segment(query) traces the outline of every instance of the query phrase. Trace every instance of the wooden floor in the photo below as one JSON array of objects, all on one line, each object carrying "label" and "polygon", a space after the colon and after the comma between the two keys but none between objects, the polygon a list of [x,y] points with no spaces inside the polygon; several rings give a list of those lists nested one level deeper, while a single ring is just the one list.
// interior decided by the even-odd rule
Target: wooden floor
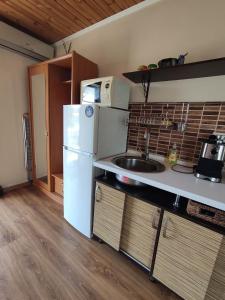
[{"label": "wooden floor", "polygon": [[86,238],[82,236],[63,219],[62,207],[45,196],[34,188],[30,187],[10,192],[0,199],[0,300],[18,300],[58,299],[62,300],[91,299],[113,299],[118,300],[123,299],[174,300],[180,299],[160,284],[150,282],[146,273],[123,255],[115,251],[108,246]]}]

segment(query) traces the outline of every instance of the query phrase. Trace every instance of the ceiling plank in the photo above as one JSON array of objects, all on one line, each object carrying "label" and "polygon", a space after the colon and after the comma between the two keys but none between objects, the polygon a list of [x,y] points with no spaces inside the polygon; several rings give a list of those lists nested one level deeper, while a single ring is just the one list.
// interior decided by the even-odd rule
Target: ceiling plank
[{"label": "ceiling plank", "polygon": [[120,12],[121,10],[120,6],[118,5],[116,1],[112,0],[103,0],[108,6],[109,7],[110,7],[113,13],[114,14]]},{"label": "ceiling plank", "polygon": [[60,34],[64,34],[64,30],[61,29],[61,27],[56,28],[58,27],[54,26],[58,23],[53,21],[55,20],[47,14],[40,14],[42,13],[37,14],[33,9],[34,2],[27,0],[20,0],[20,6],[18,7],[17,5],[18,1],[16,0],[11,0],[6,2],[9,4],[7,5],[13,7],[17,7],[17,11],[19,11],[26,16],[31,19],[31,21],[35,19],[35,20],[39,22],[39,24],[42,24],[43,29],[55,32],[57,34],[62,33]]},{"label": "ceiling plank", "polygon": [[80,11],[84,11],[93,21],[95,23],[101,20],[101,15],[94,10],[89,6],[88,2],[84,1],[86,0],[81,0],[79,1],[78,2],[77,7],[78,7]]},{"label": "ceiling plank", "polygon": [[81,30],[136,4],[144,0],[18,0],[0,0],[0,19],[39,38],[45,42],[52,43]]},{"label": "ceiling plank", "polygon": [[103,17],[101,18],[106,18],[112,15],[111,14],[111,13],[108,8],[103,2],[102,0],[88,0],[89,6],[93,9],[97,11],[98,11],[98,13]]},{"label": "ceiling plank", "polygon": [[57,34],[57,35],[52,32],[48,31],[46,32],[38,22],[34,20],[33,21],[28,18],[24,15],[20,13],[17,9],[9,7],[7,7],[4,3],[0,1],[0,15],[13,22],[21,26],[21,27],[30,28],[28,29],[32,32],[38,32],[38,35],[41,36],[45,37],[45,39],[51,42],[52,41],[54,41],[59,34]]},{"label": "ceiling plank", "polygon": [[87,27],[93,24],[94,22],[88,15],[85,11],[81,10],[80,9],[77,5],[74,4],[74,0],[65,0],[65,2],[67,2],[71,7],[74,14],[77,14],[78,13],[81,19],[88,23],[90,25],[86,25]]},{"label": "ceiling plank", "polygon": [[[39,18],[45,20],[55,31],[56,27],[58,31],[64,33],[66,29],[67,30],[69,31],[69,27],[66,26],[65,23],[57,18],[53,15],[48,13],[46,9],[42,9],[41,7],[42,6],[37,3],[36,4],[38,7],[38,15],[37,13],[35,14],[36,18]],[[23,3],[24,7],[26,4],[29,13],[30,9],[31,10],[34,5],[34,1],[32,0],[19,0]],[[14,0],[16,1],[18,0]]]},{"label": "ceiling plank", "polygon": [[84,28],[85,27],[89,26],[89,21],[86,19],[81,17],[81,15],[78,11],[73,8],[75,7],[71,5],[66,1],[56,0],[56,2],[58,2],[62,7],[69,12],[70,12],[70,14],[77,18],[77,22],[79,22],[80,27]]},{"label": "ceiling plank", "polygon": [[56,1],[52,0],[47,0],[49,1],[43,0],[35,0],[36,4],[38,7],[39,9],[49,12],[47,13],[53,16],[59,20],[59,22],[64,23],[64,27],[68,28],[69,31],[73,30],[75,31],[80,30],[80,25],[79,27],[76,23],[76,19],[75,18],[71,20],[71,16],[63,9],[62,8]]}]

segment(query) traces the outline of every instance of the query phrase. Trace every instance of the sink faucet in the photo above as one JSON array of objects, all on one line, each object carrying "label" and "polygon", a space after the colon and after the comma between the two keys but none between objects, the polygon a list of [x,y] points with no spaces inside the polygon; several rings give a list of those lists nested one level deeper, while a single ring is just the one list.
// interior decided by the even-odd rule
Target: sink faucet
[{"label": "sink faucet", "polygon": [[149,149],[150,133],[150,127],[146,127],[144,135],[144,139],[146,140],[145,147],[145,151],[142,155],[146,160],[149,159]]}]

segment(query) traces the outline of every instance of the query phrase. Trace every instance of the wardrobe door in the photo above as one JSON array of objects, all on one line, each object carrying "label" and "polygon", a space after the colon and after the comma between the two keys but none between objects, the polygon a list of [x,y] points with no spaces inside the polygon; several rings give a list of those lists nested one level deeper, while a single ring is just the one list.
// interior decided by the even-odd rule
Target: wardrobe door
[{"label": "wardrobe door", "polygon": [[29,68],[29,74],[30,96],[30,110],[32,133],[33,157],[33,174],[34,182],[39,185],[49,190],[50,190],[49,169],[49,164],[48,155],[49,151],[48,130],[48,101],[47,78],[47,66],[42,65],[40,66],[34,66]]}]

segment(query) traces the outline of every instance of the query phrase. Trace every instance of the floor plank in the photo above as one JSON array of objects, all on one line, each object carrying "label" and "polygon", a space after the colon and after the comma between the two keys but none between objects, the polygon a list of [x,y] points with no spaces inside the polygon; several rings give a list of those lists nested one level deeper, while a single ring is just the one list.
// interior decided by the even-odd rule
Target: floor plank
[{"label": "floor plank", "polygon": [[84,299],[109,299],[168,300],[176,300],[181,299],[163,286],[149,281],[148,274],[140,268],[125,256],[117,252],[108,246],[86,238],[69,225],[63,218],[62,207],[33,187],[29,187],[10,192],[0,199],[0,300],[55,299],[65,300]]}]

